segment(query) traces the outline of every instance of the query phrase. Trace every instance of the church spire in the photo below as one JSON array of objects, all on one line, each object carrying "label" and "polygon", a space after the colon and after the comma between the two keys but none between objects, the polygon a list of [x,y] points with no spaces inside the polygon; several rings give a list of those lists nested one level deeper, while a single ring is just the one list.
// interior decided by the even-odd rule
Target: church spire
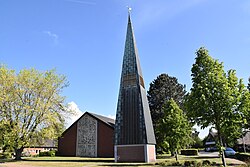
[{"label": "church spire", "polygon": [[[155,160],[155,157],[151,155],[155,155],[154,149],[155,143],[156,145],[152,122],[149,107],[145,88],[143,78],[142,71],[140,65],[139,56],[134,35],[133,28],[129,11],[128,16],[128,20],[126,38],[122,69],[119,94],[117,107],[115,129],[115,155],[116,161],[131,161],[150,162]],[[134,154],[140,155],[140,158],[135,158]],[[144,150],[141,152],[136,152],[139,150]],[[123,155],[125,149],[126,154]]]}]

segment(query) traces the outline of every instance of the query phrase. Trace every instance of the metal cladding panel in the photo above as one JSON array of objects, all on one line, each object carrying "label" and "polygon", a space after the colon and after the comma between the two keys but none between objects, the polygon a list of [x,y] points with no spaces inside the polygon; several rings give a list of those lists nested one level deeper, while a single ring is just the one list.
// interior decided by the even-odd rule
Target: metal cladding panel
[{"label": "metal cladding panel", "polygon": [[141,91],[143,107],[145,122],[146,131],[147,133],[146,132],[147,138],[147,143],[150,144],[156,144],[155,135],[154,136],[154,131],[153,127],[152,122],[150,111],[148,103],[148,101],[145,89],[142,86],[140,87]]},{"label": "metal cladding panel", "polygon": [[132,26],[131,21],[129,15],[128,23],[126,39],[123,61],[121,78],[116,117],[115,130],[115,145],[138,144],[155,144],[155,139],[149,107],[146,95],[146,91],[144,88],[144,83],[141,69],[135,40]]}]

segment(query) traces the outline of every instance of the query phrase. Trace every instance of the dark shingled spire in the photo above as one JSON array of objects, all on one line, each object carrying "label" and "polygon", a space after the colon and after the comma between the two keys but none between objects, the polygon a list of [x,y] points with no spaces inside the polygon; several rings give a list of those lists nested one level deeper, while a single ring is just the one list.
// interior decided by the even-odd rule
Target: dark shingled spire
[{"label": "dark shingled spire", "polygon": [[142,73],[140,65],[139,57],[136,45],[130,14],[128,16],[128,21],[126,38],[124,55],[123,60],[122,71],[120,85],[116,117],[115,130],[115,145],[122,145],[145,144],[156,144],[150,112]]}]

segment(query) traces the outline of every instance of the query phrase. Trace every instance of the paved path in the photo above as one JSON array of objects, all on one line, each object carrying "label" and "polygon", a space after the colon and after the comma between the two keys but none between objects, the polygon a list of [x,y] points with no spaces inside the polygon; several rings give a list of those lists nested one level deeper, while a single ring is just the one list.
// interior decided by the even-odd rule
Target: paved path
[{"label": "paved path", "polygon": [[[206,157],[209,158],[219,158],[219,152],[210,152],[200,151],[199,153],[199,157],[206,158]],[[226,160],[227,164],[238,165],[246,164],[245,162],[232,158],[226,158]]]}]

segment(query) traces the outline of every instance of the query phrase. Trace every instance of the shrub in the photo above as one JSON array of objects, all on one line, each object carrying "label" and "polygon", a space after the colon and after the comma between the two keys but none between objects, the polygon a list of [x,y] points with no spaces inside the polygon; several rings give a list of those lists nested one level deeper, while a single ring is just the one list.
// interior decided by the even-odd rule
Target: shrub
[{"label": "shrub", "polygon": [[12,155],[14,155],[10,152],[2,152],[4,153],[0,153],[0,159],[7,159],[12,158]]},{"label": "shrub", "polygon": [[235,156],[237,159],[245,162],[249,162],[250,160],[250,154],[244,153],[236,153]]},{"label": "shrub", "polygon": [[178,161],[174,162],[169,166],[182,166],[182,164]]},{"label": "shrub", "polygon": [[196,149],[185,149],[181,150],[181,155],[198,155],[198,150]]},{"label": "shrub", "polygon": [[212,163],[208,160],[203,160],[202,165],[203,166],[210,166],[211,164]]},{"label": "shrub", "polygon": [[55,150],[50,150],[52,151],[40,152],[39,155],[40,157],[44,156],[48,156],[53,157],[55,156]]}]

